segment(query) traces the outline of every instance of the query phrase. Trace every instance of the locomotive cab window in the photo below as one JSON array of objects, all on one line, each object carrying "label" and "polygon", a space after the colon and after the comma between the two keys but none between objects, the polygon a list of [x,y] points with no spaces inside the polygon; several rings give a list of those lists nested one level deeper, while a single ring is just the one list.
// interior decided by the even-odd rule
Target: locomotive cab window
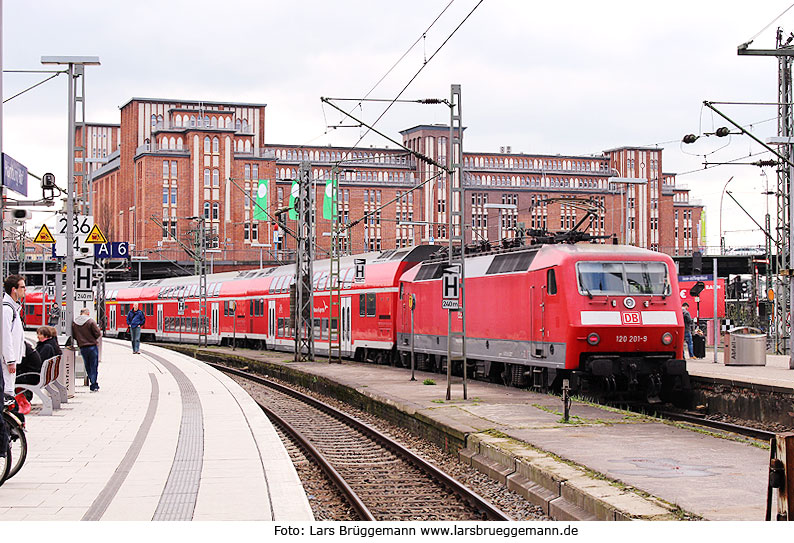
[{"label": "locomotive cab window", "polygon": [[547,269],[547,293],[550,295],[556,295],[557,291],[556,274],[554,269]]},{"label": "locomotive cab window", "polygon": [[580,262],[577,265],[577,280],[580,294],[589,295],[669,295],[671,290],[667,267],[663,262]]}]

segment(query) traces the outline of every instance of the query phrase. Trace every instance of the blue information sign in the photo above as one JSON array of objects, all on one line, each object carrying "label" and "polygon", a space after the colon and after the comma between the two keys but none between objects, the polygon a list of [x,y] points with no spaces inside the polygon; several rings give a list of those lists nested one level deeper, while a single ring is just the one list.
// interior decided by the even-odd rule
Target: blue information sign
[{"label": "blue information sign", "polygon": [[129,251],[128,242],[115,242],[103,244],[94,244],[94,258],[99,259],[125,259],[129,258]]},{"label": "blue information sign", "polygon": [[28,173],[27,168],[3,152],[2,157],[2,166],[3,170],[2,185],[24,196],[27,196],[27,183]]}]

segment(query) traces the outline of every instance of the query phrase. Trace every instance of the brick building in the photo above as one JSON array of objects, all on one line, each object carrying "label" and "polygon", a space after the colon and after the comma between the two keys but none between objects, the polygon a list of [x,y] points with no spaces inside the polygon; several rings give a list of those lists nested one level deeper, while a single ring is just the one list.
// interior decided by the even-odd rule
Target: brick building
[{"label": "brick building", "polygon": [[[216,264],[238,265],[289,257],[296,244],[270,221],[254,221],[255,192],[259,178],[269,180],[269,213],[288,205],[291,185],[302,161],[310,162],[317,185],[315,196],[321,210],[325,181],[338,165],[340,222],[353,225],[341,240],[346,253],[405,247],[421,243],[444,243],[446,236],[448,189],[446,178],[430,164],[399,149],[375,148],[312,147],[269,143],[265,139],[265,105],[134,98],[121,107],[121,125],[90,125],[87,129],[88,155],[102,165],[92,164],[93,214],[110,240],[127,240],[134,245],[133,254],[151,259],[189,260],[180,242],[189,245],[201,217],[210,240],[210,253]],[[688,199],[688,189],[676,188],[674,175],[662,172],[662,149],[623,146],[594,156],[568,156],[513,153],[509,147],[496,152],[464,152],[464,216],[467,241],[512,239],[521,225],[527,229],[570,230],[584,215],[585,199],[597,202],[596,218],[579,227],[595,235],[617,235],[619,240],[675,255],[686,255],[698,249],[698,227],[703,206]],[[449,133],[448,126],[421,125],[401,131],[405,146],[445,165]],[[330,222],[317,216],[318,258],[328,253]],[[485,204],[506,204],[501,209]],[[615,182],[618,177],[632,182]]]}]

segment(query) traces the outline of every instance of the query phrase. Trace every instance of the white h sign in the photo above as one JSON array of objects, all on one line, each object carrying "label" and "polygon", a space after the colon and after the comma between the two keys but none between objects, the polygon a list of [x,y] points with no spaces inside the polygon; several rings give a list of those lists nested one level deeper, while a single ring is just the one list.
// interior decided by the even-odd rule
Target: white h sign
[{"label": "white h sign", "polygon": [[458,266],[448,266],[444,271],[442,278],[442,309],[459,310],[460,275],[460,270]]}]

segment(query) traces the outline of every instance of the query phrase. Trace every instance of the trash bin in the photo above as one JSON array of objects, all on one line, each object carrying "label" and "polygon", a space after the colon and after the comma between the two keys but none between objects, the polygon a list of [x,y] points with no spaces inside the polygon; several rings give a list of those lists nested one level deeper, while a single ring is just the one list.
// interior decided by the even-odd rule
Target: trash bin
[{"label": "trash bin", "polygon": [[61,369],[58,380],[67,389],[67,397],[70,398],[74,397],[75,389],[75,352],[69,348],[65,347],[62,349],[61,362]]},{"label": "trash bin", "polygon": [[765,366],[766,362],[766,336],[761,330],[750,327],[739,327],[731,329],[728,333],[727,347],[724,351],[724,365],[730,365],[755,366]]}]

